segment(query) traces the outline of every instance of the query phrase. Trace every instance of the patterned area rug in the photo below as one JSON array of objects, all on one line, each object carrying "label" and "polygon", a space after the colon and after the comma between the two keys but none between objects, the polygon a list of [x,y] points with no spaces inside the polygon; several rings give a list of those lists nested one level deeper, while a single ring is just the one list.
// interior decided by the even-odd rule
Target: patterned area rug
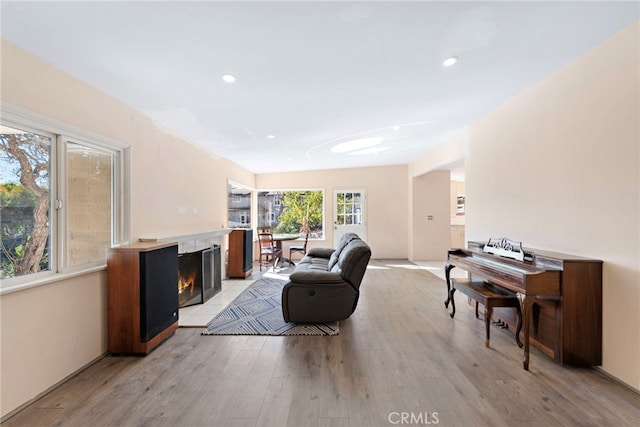
[{"label": "patterned area rug", "polygon": [[339,334],[338,322],[311,324],[284,322],[281,305],[281,296],[282,290],[287,281],[273,278],[263,277],[250,286],[237,297],[221,312],[210,321],[202,335],[265,335],[280,336],[303,335],[319,335],[326,336]]}]

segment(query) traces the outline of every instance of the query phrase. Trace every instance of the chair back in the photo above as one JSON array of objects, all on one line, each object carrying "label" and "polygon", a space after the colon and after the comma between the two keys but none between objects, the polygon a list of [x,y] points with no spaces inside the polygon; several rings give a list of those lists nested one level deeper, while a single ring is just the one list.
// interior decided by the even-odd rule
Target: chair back
[{"label": "chair back", "polygon": [[307,245],[310,234],[310,230],[308,227],[305,236],[305,238],[303,246],[303,250],[306,255],[307,249]]},{"label": "chair back", "polygon": [[262,232],[258,234],[259,239],[260,252],[263,253],[267,252],[268,253],[273,253],[275,246],[273,238],[273,234],[269,232]]}]

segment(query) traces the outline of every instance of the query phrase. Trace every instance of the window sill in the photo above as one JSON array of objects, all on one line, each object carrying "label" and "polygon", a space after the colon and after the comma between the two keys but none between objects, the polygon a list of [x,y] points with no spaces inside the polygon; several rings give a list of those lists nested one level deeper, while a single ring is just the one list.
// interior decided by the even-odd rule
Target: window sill
[{"label": "window sill", "polygon": [[17,292],[37,287],[43,286],[93,273],[106,270],[106,264],[96,266],[72,272],[66,273],[55,274],[32,281],[25,282],[13,285],[9,285],[0,287],[0,296]]}]

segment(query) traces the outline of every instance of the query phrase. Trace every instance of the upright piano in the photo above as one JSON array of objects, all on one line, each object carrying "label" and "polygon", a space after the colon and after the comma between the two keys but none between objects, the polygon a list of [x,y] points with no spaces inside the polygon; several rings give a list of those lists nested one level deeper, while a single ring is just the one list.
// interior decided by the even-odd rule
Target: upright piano
[{"label": "upright piano", "polygon": [[[447,290],[446,308],[449,304],[450,272],[455,267],[467,271],[472,278],[482,280],[516,293],[521,301],[524,333],[524,344],[523,367],[528,370],[529,360],[529,343],[559,363],[576,366],[602,365],[602,261],[540,250],[525,250],[526,257],[522,261],[484,252],[486,242],[469,242],[467,249],[453,249],[449,251],[445,271]],[[512,326],[516,323],[513,310],[495,309],[495,316]]]}]

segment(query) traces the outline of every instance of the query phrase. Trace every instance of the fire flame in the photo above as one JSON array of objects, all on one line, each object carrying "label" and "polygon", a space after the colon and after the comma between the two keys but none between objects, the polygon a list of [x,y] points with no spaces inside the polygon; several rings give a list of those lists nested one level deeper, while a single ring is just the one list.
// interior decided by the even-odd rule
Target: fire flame
[{"label": "fire flame", "polygon": [[192,294],[193,294],[195,288],[195,284],[196,280],[195,273],[192,273],[192,274],[186,277],[180,277],[178,283],[178,293],[181,294],[184,292],[188,292]]}]

